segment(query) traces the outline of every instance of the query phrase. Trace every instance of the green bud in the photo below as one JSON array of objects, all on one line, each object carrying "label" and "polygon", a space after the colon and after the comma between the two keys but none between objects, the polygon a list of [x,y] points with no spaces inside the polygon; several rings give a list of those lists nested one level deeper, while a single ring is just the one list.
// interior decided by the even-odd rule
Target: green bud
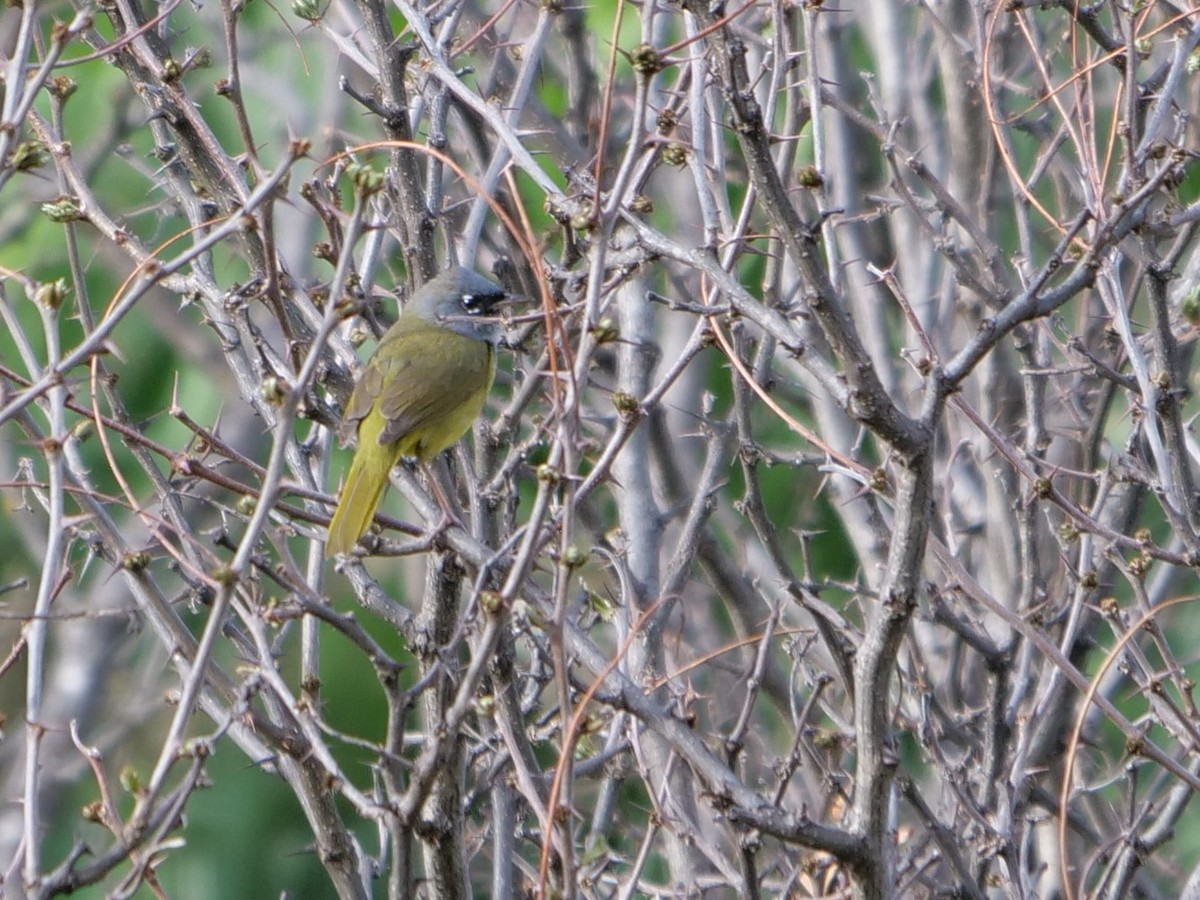
[{"label": "green bud", "polygon": [[630,54],[630,61],[633,69],[643,75],[650,76],[660,72],[665,66],[662,56],[654,46],[648,43],[641,43],[634,47]]},{"label": "green bud", "polygon": [[618,390],[613,393],[612,398],[613,404],[623,419],[628,420],[637,418],[641,412],[641,407],[637,398],[627,392]]},{"label": "green bud", "polygon": [[585,564],[588,559],[588,553],[575,545],[571,544],[563,552],[562,560],[563,564],[569,568],[577,568]]},{"label": "green bud", "polygon": [[630,211],[640,214],[651,214],[654,210],[654,204],[647,196],[639,194],[630,202]]},{"label": "green bud", "polygon": [[13,169],[19,171],[29,171],[42,166],[49,162],[50,156],[45,144],[38,140],[22,141],[14,148],[10,157],[10,163]]},{"label": "green bud", "polygon": [[480,606],[486,614],[493,616],[496,615],[503,609],[503,598],[499,592],[487,590],[480,593]]},{"label": "green bud", "polygon": [[41,211],[54,222],[62,224],[79,221],[86,221],[87,217],[80,206],[77,199],[66,195],[62,195],[54,200],[41,205]]},{"label": "green bud", "polygon": [[48,82],[47,87],[52,96],[64,102],[77,91],[78,84],[74,79],[64,75],[60,75],[53,78]]},{"label": "green bud", "polygon": [[570,220],[570,225],[575,231],[586,232],[594,230],[597,224],[596,219],[589,208],[572,216]]},{"label": "green bud", "polygon": [[678,143],[670,143],[662,152],[662,157],[665,164],[673,166],[681,167],[686,165],[689,157],[689,150],[685,145]]},{"label": "green bud", "polygon": [[593,330],[598,344],[606,344],[617,340],[620,335],[619,329],[615,321],[610,317],[604,317],[598,322]]},{"label": "green bud", "polygon": [[272,406],[280,406],[286,399],[289,386],[285,379],[272,375],[264,378],[260,386],[260,392],[264,400]]},{"label": "green bud", "polygon": [[212,577],[215,582],[224,585],[230,585],[236,582],[237,576],[233,568],[227,565],[220,565],[212,572]]},{"label": "green bud", "polygon": [[294,14],[307,21],[314,22],[319,21],[323,16],[323,10],[319,0],[293,0],[291,8]]},{"label": "green bud", "polygon": [[67,285],[65,279],[61,278],[53,282],[40,283],[35,290],[34,301],[47,310],[59,310],[67,294]]},{"label": "green bud", "polygon": [[144,788],[138,771],[133,765],[126,765],[120,770],[119,779],[124,790],[131,794],[139,794]]},{"label": "green bud", "polygon": [[811,190],[816,189],[824,185],[824,180],[815,166],[809,165],[801,168],[797,173],[797,182],[800,187]]},{"label": "green bud", "polygon": [[121,565],[124,570],[132,572],[138,572],[143,570],[149,566],[151,562],[151,555],[146,551],[136,551],[126,554],[122,559]]},{"label": "green bud", "polygon": [[359,163],[352,163],[346,167],[346,174],[358,195],[362,197],[366,197],[376,193],[382,188],[384,181],[384,176],[367,165]]}]

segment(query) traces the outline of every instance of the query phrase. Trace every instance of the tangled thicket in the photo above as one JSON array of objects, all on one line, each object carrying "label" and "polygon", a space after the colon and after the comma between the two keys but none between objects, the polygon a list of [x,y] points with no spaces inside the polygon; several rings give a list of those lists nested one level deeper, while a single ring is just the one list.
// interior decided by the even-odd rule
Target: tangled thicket
[{"label": "tangled thicket", "polygon": [[[0,20],[0,436],[4,554],[0,854],[6,891],[42,898],[97,884],[110,896],[539,896],[1174,897],[1186,890],[1200,774],[1191,606],[1200,554],[1193,346],[1200,314],[1195,108],[1200,17],[1169,2],[813,3],[771,0],[605,3],[346,0],[204,4],[17,0]],[[501,379],[475,432],[436,471],[462,504],[464,526],[426,533],[442,516],[422,472],[398,466],[392,498],[361,553],[327,564],[321,542],[345,459],[332,438],[360,360],[402,296],[454,259],[492,273],[537,302],[509,323]],[[237,854],[257,861],[255,889],[235,880]],[[217,835],[196,825],[207,805],[225,817]],[[307,870],[283,864],[306,847]]]}]

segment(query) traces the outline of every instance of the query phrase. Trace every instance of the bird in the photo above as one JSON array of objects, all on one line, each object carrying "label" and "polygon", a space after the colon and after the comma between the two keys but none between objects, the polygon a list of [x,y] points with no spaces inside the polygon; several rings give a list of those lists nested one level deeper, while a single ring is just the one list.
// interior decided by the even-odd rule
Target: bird
[{"label": "bird", "polygon": [[[343,443],[357,437],[357,446],[328,529],[326,557],[350,552],[369,527],[389,482],[389,473],[402,456],[428,462],[460,439],[482,412],[495,375],[497,347],[502,334],[501,322],[490,314],[510,296],[500,285],[468,268],[457,265],[438,274],[414,292],[391,327],[384,334],[356,384],[345,407],[340,432]],[[456,518],[433,476],[432,482],[447,521]]]}]

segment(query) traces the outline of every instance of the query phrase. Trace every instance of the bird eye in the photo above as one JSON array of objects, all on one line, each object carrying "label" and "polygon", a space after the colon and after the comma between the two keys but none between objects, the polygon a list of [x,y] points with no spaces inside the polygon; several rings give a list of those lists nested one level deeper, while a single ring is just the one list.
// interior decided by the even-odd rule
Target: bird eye
[{"label": "bird eye", "polygon": [[473,315],[479,313],[481,309],[478,299],[474,294],[463,294],[461,297],[461,303],[465,311],[469,314]]}]

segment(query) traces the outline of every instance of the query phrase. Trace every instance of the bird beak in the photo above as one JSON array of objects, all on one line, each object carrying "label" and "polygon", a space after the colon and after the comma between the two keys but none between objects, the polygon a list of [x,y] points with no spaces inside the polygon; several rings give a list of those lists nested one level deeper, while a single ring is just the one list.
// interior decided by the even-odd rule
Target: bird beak
[{"label": "bird beak", "polygon": [[527,298],[522,295],[506,294],[503,299],[493,302],[486,315],[480,318],[507,323],[511,318],[510,310],[527,302]]},{"label": "bird beak", "polygon": [[506,309],[524,303],[529,302],[529,298],[518,294],[506,294],[505,298],[491,305],[493,310],[502,309]]}]

